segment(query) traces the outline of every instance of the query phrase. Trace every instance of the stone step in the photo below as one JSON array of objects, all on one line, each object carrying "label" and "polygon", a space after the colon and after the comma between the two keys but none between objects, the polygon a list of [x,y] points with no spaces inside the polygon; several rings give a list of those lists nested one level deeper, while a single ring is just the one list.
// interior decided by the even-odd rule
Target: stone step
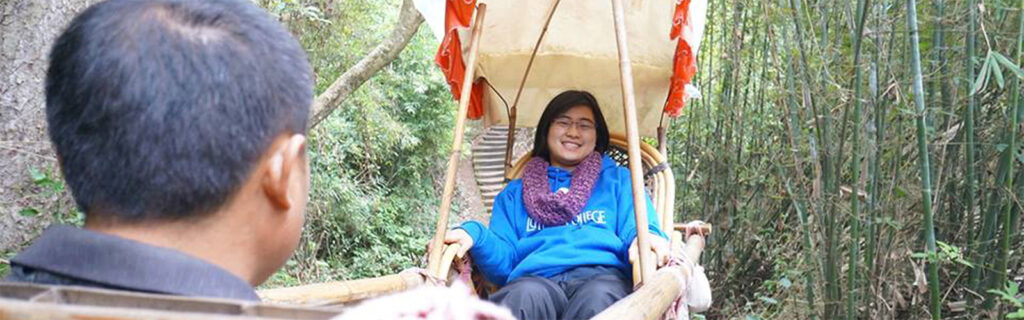
[{"label": "stone step", "polygon": [[494,151],[489,150],[482,152],[474,152],[473,156],[474,160],[481,159],[505,159],[505,149],[500,150]]},{"label": "stone step", "polygon": [[500,170],[495,170],[491,171],[478,171],[474,173],[475,177],[480,178],[487,178],[502,177],[504,176],[504,172]]}]

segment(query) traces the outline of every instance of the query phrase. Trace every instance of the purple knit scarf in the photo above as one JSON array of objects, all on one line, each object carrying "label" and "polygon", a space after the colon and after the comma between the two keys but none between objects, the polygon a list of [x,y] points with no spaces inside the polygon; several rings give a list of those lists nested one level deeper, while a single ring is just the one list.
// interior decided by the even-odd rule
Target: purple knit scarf
[{"label": "purple knit scarf", "polygon": [[596,181],[601,170],[602,156],[597,152],[592,152],[572,171],[569,192],[557,192],[551,193],[547,174],[548,162],[539,157],[533,157],[526,165],[523,180],[523,198],[529,217],[545,226],[551,226],[564,225],[580,213],[591,195]]}]

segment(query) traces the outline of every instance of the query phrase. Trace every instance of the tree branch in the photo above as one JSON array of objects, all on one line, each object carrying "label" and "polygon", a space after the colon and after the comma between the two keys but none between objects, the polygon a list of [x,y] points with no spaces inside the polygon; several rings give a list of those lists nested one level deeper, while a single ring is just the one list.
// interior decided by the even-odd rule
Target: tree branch
[{"label": "tree branch", "polygon": [[315,98],[312,110],[311,127],[315,127],[332,112],[354,91],[386,65],[393,61],[406,46],[424,19],[415,8],[411,0],[404,0],[401,8],[398,22],[388,37],[352,67],[347,70],[322,93]]}]

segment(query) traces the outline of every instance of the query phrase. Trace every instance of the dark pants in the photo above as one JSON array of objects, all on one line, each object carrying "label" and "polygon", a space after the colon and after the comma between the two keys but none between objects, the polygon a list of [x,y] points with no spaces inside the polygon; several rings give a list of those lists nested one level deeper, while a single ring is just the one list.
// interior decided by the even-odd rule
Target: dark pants
[{"label": "dark pants", "polygon": [[509,308],[518,319],[589,319],[617,301],[629,294],[632,290],[631,282],[618,269],[600,266],[580,267],[549,278],[530,276],[519,278],[503,287],[490,297],[491,301]]}]

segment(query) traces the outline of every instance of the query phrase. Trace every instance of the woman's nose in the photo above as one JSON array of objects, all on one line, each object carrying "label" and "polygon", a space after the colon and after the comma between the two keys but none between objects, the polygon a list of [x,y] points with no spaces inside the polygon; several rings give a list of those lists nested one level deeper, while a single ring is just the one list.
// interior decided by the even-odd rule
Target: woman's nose
[{"label": "woman's nose", "polygon": [[580,132],[578,125],[575,123],[573,123],[568,126],[566,133],[567,136],[578,137]]}]

